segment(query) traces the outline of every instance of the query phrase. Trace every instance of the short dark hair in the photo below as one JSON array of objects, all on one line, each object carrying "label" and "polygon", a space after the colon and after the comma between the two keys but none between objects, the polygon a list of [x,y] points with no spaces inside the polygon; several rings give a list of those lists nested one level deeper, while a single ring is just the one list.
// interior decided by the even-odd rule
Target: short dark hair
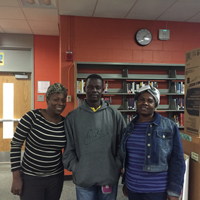
[{"label": "short dark hair", "polygon": [[51,94],[56,93],[63,93],[66,99],[67,95],[67,89],[61,84],[57,82],[58,83],[55,83],[49,86],[48,88],[45,97],[46,95],[46,99],[49,99]]},{"label": "short dark hair", "polygon": [[91,78],[96,79],[100,79],[102,81],[102,85],[104,89],[104,81],[102,77],[100,75],[96,74],[92,74],[88,76],[85,81],[85,86],[86,84],[88,79],[93,79]]}]

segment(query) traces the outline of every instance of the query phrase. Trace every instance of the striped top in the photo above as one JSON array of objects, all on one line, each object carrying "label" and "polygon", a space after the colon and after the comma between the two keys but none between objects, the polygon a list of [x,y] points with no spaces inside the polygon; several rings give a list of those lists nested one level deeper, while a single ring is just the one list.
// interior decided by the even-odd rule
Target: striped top
[{"label": "striped top", "polygon": [[[66,139],[64,131],[64,116],[62,121],[57,124],[48,121],[44,118],[39,109],[35,109],[37,110],[32,110],[25,114],[21,119],[17,127],[13,138],[11,142],[11,152],[10,156],[11,160],[11,171],[21,170],[25,174],[33,176],[37,176],[42,177],[54,175],[63,172],[62,155],[62,150],[65,146],[66,142]],[[22,163],[20,163],[21,157],[21,148],[25,140],[26,140],[25,150],[23,158]]]},{"label": "striped top", "polygon": [[143,171],[143,167],[145,159],[145,146],[146,142],[145,141],[147,128],[151,122],[147,122],[141,123],[136,122],[134,129],[132,133],[129,137],[127,141],[127,155],[126,174],[125,179],[126,185],[129,190],[133,192],[140,193],[151,193],[164,192],[167,190],[168,178],[167,180],[168,175],[167,171],[165,172],[149,172]]}]

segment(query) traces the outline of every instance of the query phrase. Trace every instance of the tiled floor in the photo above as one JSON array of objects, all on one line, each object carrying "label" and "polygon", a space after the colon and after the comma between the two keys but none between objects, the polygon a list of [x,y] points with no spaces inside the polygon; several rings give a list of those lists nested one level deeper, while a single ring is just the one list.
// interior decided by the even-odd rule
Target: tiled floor
[{"label": "tiled floor", "polygon": [[[0,199],[3,200],[19,200],[19,197],[14,195],[10,192],[10,189],[12,181],[12,175],[10,171],[10,164],[8,163],[0,163]],[[76,200],[75,192],[75,188],[73,182],[71,181],[64,181],[64,185],[61,198],[60,200]],[[117,200],[127,200],[127,198],[123,196],[122,191],[122,186],[123,185],[119,184],[118,191],[118,195]]]}]

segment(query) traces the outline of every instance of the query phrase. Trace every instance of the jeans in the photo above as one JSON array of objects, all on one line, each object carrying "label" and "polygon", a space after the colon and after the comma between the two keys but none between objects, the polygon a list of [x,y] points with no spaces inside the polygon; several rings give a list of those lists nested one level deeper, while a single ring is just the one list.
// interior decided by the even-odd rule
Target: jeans
[{"label": "jeans", "polygon": [[93,186],[89,188],[86,188],[80,187],[76,185],[76,192],[77,200],[116,200],[117,196],[118,184],[112,186],[112,192],[108,194],[106,194],[102,193],[102,191],[101,186]]},{"label": "jeans", "polygon": [[129,189],[128,191],[128,199],[131,200],[166,200],[167,198],[167,192],[155,193],[137,193],[131,192]]}]

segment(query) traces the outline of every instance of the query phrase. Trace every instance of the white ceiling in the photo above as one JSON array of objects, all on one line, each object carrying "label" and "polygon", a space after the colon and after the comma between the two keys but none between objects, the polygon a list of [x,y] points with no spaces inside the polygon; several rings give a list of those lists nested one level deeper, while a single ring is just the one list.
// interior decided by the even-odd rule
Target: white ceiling
[{"label": "white ceiling", "polygon": [[[83,16],[94,17],[114,18],[129,19],[154,20],[186,22],[193,22],[200,23],[200,0],[0,0],[0,33],[14,33],[48,35],[59,35],[58,28],[58,16],[61,15]],[[51,2],[49,6],[45,5],[45,3]],[[28,3],[33,1],[33,4]]]}]

